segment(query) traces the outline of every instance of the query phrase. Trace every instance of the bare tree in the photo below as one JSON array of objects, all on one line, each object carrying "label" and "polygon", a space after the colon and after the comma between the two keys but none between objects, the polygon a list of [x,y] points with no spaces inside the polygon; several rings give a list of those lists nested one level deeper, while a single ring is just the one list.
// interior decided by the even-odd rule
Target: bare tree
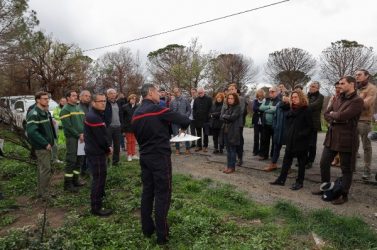
[{"label": "bare tree", "polygon": [[279,51],[274,52],[269,54],[268,62],[265,68],[265,71],[272,81],[276,83],[282,82],[292,89],[295,85],[300,84],[306,84],[310,80],[312,75],[314,74],[314,70],[316,65],[316,60],[307,52],[301,49],[297,48],[286,48]]},{"label": "bare tree", "polygon": [[100,85],[96,88],[103,90],[107,88],[116,88],[119,92],[124,93],[127,91],[136,91],[139,86],[144,82],[144,78],[142,74],[138,57],[134,57],[129,48],[122,47],[116,52],[110,52],[106,53],[101,57],[97,61],[93,68],[95,76],[94,83]]},{"label": "bare tree", "polygon": [[182,45],[174,44],[167,45],[166,47],[160,49],[149,53],[148,56],[148,69],[153,78],[153,82],[166,88],[171,89],[176,86],[182,89],[188,90],[193,87],[197,87],[200,82],[207,77],[205,69],[209,60],[209,55],[201,53],[201,47],[196,38],[191,40],[190,45],[186,47]]},{"label": "bare tree", "polygon": [[254,66],[253,62],[250,58],[246,58],[240,54],[220,54],[211,60],[209,64],[208,71],[208,83],[209,81],[208,87],[212,89],[215,93],[226,86],[231,83],[236,83],[239,89],[243,92],[247,91],[247,84],[251,84],[257,74],[257,70]]},{"label": "bare tree", "polygon": [[376,72],[377,68],[377,58],[374,52],[372,47],[367,47],[355,41],[341,40],[331,43],[330,47],[326,48],[322,53],[320,59],[320,63],[321,75],[323,79],[327,81],[328,84],[332,84],[339,80],[340,77],[347,75],[354,75],[357,69],[365,69],[371,72]]}]

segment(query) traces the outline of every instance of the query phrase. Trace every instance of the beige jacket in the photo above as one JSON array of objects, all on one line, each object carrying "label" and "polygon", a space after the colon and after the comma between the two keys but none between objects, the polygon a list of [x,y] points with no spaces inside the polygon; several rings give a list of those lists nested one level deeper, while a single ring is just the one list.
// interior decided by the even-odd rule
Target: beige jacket
[{"label": "beige jacket", "polygon": [[364,87],[359,89],[358,91],[358,95],[363,99],[364,103],[363,110],[360,117],[359,121],[371,121],[373,115],[376,97],[377,95],[377,87],[371,83],[370,82]]}]

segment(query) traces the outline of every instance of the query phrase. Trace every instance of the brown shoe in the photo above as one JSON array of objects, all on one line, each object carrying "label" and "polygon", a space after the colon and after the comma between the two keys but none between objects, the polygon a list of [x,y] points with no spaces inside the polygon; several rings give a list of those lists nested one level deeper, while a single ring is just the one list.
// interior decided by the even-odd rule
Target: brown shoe
[{"label": "brown shoe", "polygon": [[186,149],[185,154],[186,155],[190,155],[191,153],[189,149]]},{"label": "brown shoe", "polygon": [[177,148],[175,154],[178,155],[180,155],[180,150],[178,149]]},{"label": "brown shoe", "polygon": [[228,168],[227,168],[222,171],[224,173],[225,173],[230,169]]},{"label": "brown shoe", "polygon": [[195,152],[198,152],[202,150],[202,148],[201,147],[197,147],[195,150]]},{"label": "brown shoe", "polygon": [[337,199],[332,201],[331,203],[334,205],[341,205],[347,202],[348,200],[348,199],[347,195],[342,195]]},{"label": "brown shoe", "polygon": [[208,151],[207,147],[204,147],[203,150],[203,152],[207,152]]},{"label": "brown shoe", "polygon": [[277,164],[276,163],[273,163],[269,164],[265,169],[264,167],[264,171],[269,172],[273,171],[277,169]]},{"label": "brown shoe", "polygon": [[226,173],[226,174],[230,174],[236,171],[235,170],[234,168],[229,168],[227,172]]}]

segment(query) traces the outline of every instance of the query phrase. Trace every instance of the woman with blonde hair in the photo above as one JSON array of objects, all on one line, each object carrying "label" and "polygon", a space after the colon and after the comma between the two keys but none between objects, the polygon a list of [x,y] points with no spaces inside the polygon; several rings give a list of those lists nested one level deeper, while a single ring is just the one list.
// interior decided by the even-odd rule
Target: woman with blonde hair
[{"label": "woman with blonde hair", "polygon": [[139,158],[136,153],[136,139],[133,132],[131,124],[132,117],[134,112],[138,106],[137,101],[137,96],[134,94],[132,94],[127,97],[128,102],[122,106],[123,116],[123,121],[124,121],[122,130],[124,137],[125,135],[126,142],[127,160],[130,161],[134,160],[138,160]]},{"label": "woman with blonde hair", "polygon": [[302,188],[305,174],[305,166],[307,159],[307,151],[309,145],[307,141],[313,128],[313,124],[310,111],[308,108],[308,100],[305,94],[300,90],[296,90],[291,93],[290,100],[291,108],[286,117],[285,132],[284,136],[286,144],[285,154],[283,159],[283,163],[280,175],[274,182],[270,182],[271,185],[279,185],[284,186],[287,178],[288,172],[291,167],[294,156],[297,157],[299,166],[298,172],[298,176],[295,183],[292,185],[291,190],[298,190]]}]

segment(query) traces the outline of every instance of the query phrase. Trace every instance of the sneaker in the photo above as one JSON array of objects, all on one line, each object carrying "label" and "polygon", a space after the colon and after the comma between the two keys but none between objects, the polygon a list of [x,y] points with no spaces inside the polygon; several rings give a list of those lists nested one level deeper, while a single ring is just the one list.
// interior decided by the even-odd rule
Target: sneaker
[{"label": "sneaker", "polygon": [[134,160],[139,160],[140,159],[139,156],[135,155],[133,155],[132,158]]},{"label": "sneaker", "polygon": [[191,153],[189,149],[186,149],[185,154],[186,155],[190,155]]},{"label": "sneaker", "polygon": [[206,146],[205,148],[204,146],[203,151],[203,152],[207,152],[208,151]]},{"label": "sneaker", "polygon": [[131,162],[132,160],[132,156],[130,155],[127,157],[127,161]]},{"label": "sneaker", "polygon": [[175,155],[180,155],[180,151],[181,150],[177,149],[176,148]]}]

